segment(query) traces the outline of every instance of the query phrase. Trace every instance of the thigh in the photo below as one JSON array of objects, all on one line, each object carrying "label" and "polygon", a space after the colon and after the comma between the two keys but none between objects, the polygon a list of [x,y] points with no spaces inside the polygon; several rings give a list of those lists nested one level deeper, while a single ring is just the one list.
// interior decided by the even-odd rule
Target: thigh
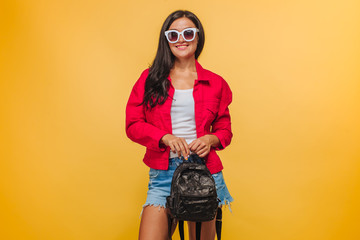
[{"label": "thigh", "polygon": [[[213,240],[215,239],[216,231],[215,222],[216,224],[216,216],[213,221],[202,222],[201,226],[201,230],[200,239],[203,240]],[[196,222],[188,222],[189,238],[189,240],[195,240],[196,238]]]},{"label": "thigh", "polygon": [[139,236],[139,240],[167,240],[168,238],[168,215],[167,211],[164,207],[154,206],[148,206],[144,207],[141,219],[140,225]]}]

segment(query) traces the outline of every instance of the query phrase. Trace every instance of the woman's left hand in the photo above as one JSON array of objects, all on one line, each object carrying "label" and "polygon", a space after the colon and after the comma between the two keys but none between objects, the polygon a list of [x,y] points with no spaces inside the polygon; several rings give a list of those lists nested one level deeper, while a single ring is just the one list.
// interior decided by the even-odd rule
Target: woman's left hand
[{"label": "woman's left hand", "polygon": [[189,144],[189,146],[190,150],[198,155],[198,156],[203,158],[203,157],[207,156],[210,151],[211,147],[213,147],[217,146],[220,142],[217,136],[210,134],[198,138]]}]

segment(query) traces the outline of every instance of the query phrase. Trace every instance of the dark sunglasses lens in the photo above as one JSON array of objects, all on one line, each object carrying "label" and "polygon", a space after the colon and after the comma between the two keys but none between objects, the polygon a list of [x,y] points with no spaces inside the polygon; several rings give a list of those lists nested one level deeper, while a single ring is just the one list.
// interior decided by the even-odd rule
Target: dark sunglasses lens
[{"label": "dark sunglasses lens", "polygon": [[191,40],[194,36],[194,31],[192,30],[186,30],[184,33],[184,38],[187,40]]},{"label": "dark sunglasses lens", "polygon": [[175,32],[170,32],[169,34],[168,32],[168,37],[170,41],[176,41],[178,37],[178,34]]}]

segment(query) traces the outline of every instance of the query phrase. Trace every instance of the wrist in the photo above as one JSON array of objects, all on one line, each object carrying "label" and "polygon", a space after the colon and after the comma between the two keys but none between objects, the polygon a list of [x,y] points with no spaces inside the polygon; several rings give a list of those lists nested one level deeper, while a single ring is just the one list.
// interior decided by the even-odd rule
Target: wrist
[{"label": "wrist", "polygon": [[209,135],[205,135],[208,137],[211,147],[216,147],[218,146],[220,142],[217,136],[212,134],[207,134]]},{"label": "wrist", "polygon": [[160,139],[160,143],[165,144],[166,146],[167,138],[172,134],[166,134]]}]

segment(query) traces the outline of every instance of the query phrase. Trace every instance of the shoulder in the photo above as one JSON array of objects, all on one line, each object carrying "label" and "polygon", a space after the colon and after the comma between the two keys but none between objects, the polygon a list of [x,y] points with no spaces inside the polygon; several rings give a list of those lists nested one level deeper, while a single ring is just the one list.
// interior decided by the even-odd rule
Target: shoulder
[{"label": "shoulder", "polygon": [[216,73],[207,69],[203,69],[204,73],[204,74],[208,79],[210,83],[213,87],[222,88],[220,89],[224,88],[230,90],[229,84],[227,82],[223,77]]},{"label": "shoulder", "polygon": [[223,99],[223,100],[227,105],[231,103],[232,99],[232,92],[229,85],[223,77],[218,74],[211,71],[203,68],[202,71],[202,77],[207,80],[208,80],[208,84],[204,85],[209,96],[212,96],[218,99]]},{"label": "shoulder", "polygon": [[151,69],[148,68],[144,70],[143,70],[138,80],[138,81],[142,81],[145,82],[149,74],[149,70]]},{"label": "shoulder", "polygon": [[147,78],[149,74],[149,68],[148,68],[144,70],[143,70],[136,82],[135,81],[134,88],[136,88],[143,87],[145,84]]}]

